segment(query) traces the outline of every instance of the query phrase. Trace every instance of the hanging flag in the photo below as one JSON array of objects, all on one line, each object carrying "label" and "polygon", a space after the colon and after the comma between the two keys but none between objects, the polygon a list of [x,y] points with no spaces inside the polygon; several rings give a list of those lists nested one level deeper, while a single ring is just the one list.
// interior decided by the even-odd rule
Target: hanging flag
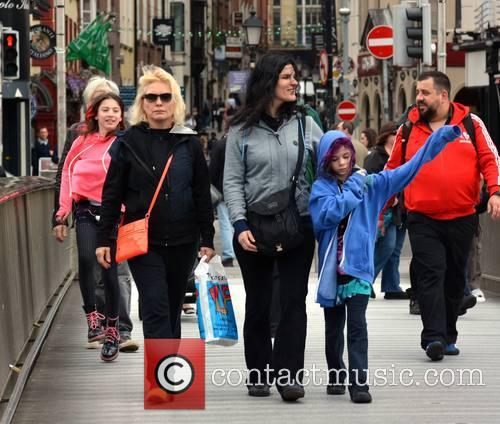
[{"label": "hanging flag", "polygon": [[90,65],[110,75],[111,71],[110,54],[107,36],[107,33],[111,26],[110,21],[104,22],[103,15],[99,15],[80,33],[78,37],[69,44],[67,52],[66,60],[84,60]]}]

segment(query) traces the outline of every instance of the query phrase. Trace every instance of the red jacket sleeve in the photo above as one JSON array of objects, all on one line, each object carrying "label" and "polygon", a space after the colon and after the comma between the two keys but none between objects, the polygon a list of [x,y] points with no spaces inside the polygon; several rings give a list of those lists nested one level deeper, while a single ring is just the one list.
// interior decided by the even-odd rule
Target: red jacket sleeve
[{"label": "red jacket sleeve", "polygon": [[471,114],[475,129],[476,139],[478,158],[480,171],[486,182],[489,194],[491,195],[500,189],[500,159],[498,151],[485,126],[482,120],[478,116]]}]

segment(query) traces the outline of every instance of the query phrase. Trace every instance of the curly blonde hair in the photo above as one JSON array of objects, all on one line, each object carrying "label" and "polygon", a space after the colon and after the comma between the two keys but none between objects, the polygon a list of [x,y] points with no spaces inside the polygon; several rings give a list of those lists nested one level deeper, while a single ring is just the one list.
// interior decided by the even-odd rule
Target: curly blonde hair
[{"label": "curly blonde hair", "polygon": [[143,74],[140,78],[136,96],[134,102],[129,111],[129,121],[131,125],[136,125],[142,122],[147,122],[143,107],[143,96],[147,86],[155,82],[161,82],[169,84],[172,94],[172,100],[174,103],[174,110],[173,119],[175,125],[184,125],[185,119],[185,103],[182,97],[180,87],[179,85],[172,75],[161,68],[153,65],[143,66]]}]

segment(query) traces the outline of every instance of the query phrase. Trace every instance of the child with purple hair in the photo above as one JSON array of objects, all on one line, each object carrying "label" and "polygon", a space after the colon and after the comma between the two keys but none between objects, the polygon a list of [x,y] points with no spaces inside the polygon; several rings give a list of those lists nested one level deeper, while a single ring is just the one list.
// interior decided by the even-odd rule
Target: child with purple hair
[{"label": "child with purple hair", "polygon": [[[344,394],[348,384],[351,400],[355,403],[368,403],[373,401],[368,389],[367,373],[368,369],[368,340],[366,318],[366,311],[374,277],[374,249],[377,232],[377,223],[379,214],[391,196],[400,191],[410,183],[424,164],[430,161],[442,151],[447,143],[457,138],[461,133],[458,126],[444,126],[433,133],[413,158],[402,166],[393,170],[367,175],[366,171],[355,166],[355,151],[351,141],[341,131],[329,131],[321,138],[318,153],[318,178],[313,185],[310,200],[310,210],[316,238],[318,242],[319,272],[316,300],[324,309],[325,325],[326,354],[329,371],[328,394],[337,395]],[[344,333],[346,317],[349,369],[343,363]]]}]

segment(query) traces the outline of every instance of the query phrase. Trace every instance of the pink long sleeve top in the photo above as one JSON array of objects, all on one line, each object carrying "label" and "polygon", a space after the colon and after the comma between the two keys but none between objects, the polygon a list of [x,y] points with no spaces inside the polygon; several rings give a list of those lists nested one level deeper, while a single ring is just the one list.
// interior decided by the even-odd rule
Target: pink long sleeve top
[{"label": "pink long sleeve top", "polygon": [[70,213],[72,209],[72,201],[90,200],[97,203],[101,203],[102,197],[102,191],[111,158],[108,151],[116,137],[115,135],[107,136],[100,135],[96,132],[79,136],[73,144],[65,160],[62,175],[60,193],[60,207],[55,216],[60,217]]}]

